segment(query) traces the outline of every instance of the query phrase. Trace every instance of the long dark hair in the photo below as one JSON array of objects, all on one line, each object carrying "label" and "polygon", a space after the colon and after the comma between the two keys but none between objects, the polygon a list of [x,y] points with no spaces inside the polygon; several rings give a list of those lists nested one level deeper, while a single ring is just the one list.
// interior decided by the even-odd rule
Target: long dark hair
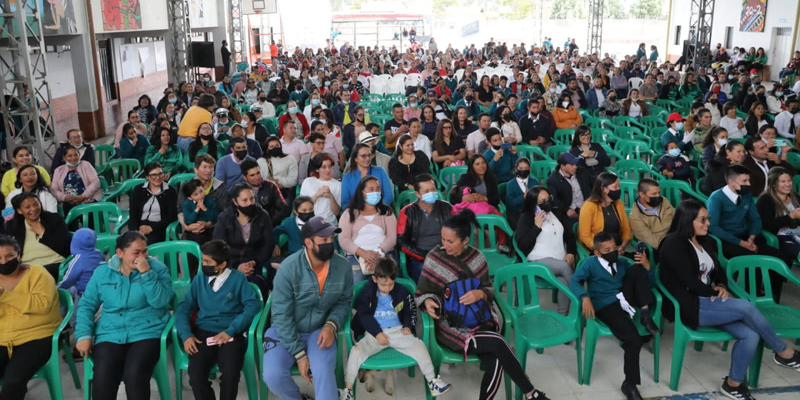
[{"label": "long dark hair", "polygon": [[477,174],[474,170],[474,165],[478,159],[483,159],[487,167],[483,179],[485,182],[487,187],[491,186],[496,188],[497,184],[496,178],[494,175],[493,170],[489,167],[489,163],[483,155],[475,153],[469,160],[467,164],[468,168],[466,174],[470,176],[474,181],[476,185],[480,179]]},{"label": "long dark hair", "polygon": [[[198,134],[197,139],[191,143],[188,150],[189,160],[193,162],[199,150],[203,147],[202,142]],[[211,156],[217,162],[217,151],[218,143],[213,134],[209,140],[207,145],[208,149],[207,154]],[[205,124],[211,126],[210,123],[205,122],[200,125],[201,126]],[[213,131],[213,125],[212,128]]]},{"label": "long dark hair", "polygon": [[[355,212],[364,210],[366,204],[365,197],[363,193],[368,182],[373,181],[379,182],[376,177],[369,175],[362,178],[359,182],[350,202],[347,206],[347,210],[352,224],[356,218]],[[378,215],[392,215],[392,208],[384,204],[382,200],[375,206],[378,212]]]},{"label": "long dark hair", "polygon": [[717,127],[713,129],[703,138],[702,145],[703,149],[704,148],[709,145],[715,143],[716,140],[718,135],[722,132],[726,132],[727,133],[726,129],[722,127]]},{"label": "long dark hair", "polygon": [[150,138],[150,144],[155,147],[160,148],[161,146],[161,135],[164,130],[168,131],[170,135],[170,140],[169,144],[173,145],[177,143],[177,132],[171,128],[165,127],[159,127],[161,128],[156,128]]},{"label": "long dark hair", "polygon": [[357,163],[358,153],[361,149],[366,148],[372,153],[372,148],[368,144],[364,143],[357,143],[351,152],[349,163],[349,167],[347,169],[347,173],[357,170],[358,166]]},{"label": "long dark hair", "polygon": [[266,140],[264,146],[265,151],[264,152],[264,158],[268,159],[271,158],[271,157],[268,150],[269,148],[269,143],[273,141],[277,141],[279,144],[280,154],[276,157],[278,158],[282,158],[286,157],[286,155],[282,150],[282,146],[280,143],[280,139],[276,136],[269,136]]},{"label": "long dark hair", "polygon": [[740,142],[736,141],[729,141],[725,146],[721,147],[719,151],[714,158],[719,159],[727,159],[727,152],[729,151],[733,151],[737,146],[741,146],[744,147],[744,144]]},{"label": "long dark hair", "polygon": [[[583,124],[576,126],[571,145],[571,147],[580,147],[581,144],[580,139],[581,135],[586,132],[591,132],[591,128],[584,124]],[[590,146],[591,144],[591,138],[590,140]]]},{"label": "long dark hair", "polygon": [[[469,118],[469,113],[466,106],[460,105],[454,109],[452,116],[453,116],[452,122],[453,128],[454,133],[457,125],[461,129],[466,129],[470,124]],[[458,112],[463,108],[466,114],[467,114],[467,118],[465,118],[463,125],[459,122],[458,117]]]},{"label": "long dark hair", "polygon": [[683,239],[690,239],[695,236],[693,222],[697,217],[701,209],[706,208],[704,204],[698,200],[693,198],[681,201],[675,211],[674,217],[667,234],[665,238],[674,236]]},{"label": "long dark hair", "polygon": [[[22,203],[26,200],[32,198],[36,199],[39,203],[41,208],[41,201],[39,197],[36,193],[24,191],[12,198],[11,205],[15,213],[11,220],[7,224],[7,232],[13,232],[24,229],[25,217],[20,213],[16,211],[20,209]],[[42,214],[46,213],[45,209],[41,209],[40,219]]]},{"label": "long dark hair", "polygon": [[538,205],[538,198],[539,194],[543,191],[550,194],[546,188],[537,185],[531,188],[527,191],[523,205],[522,213],[529,212],[535,212],[536,208]]},{"label": "long dark hair", "polygon": [[477,224],[477,221],[474,212],[467,208],[466,208],[456,214],[452,215],[443,222],[442,228],[447,228],[453,230],[460,239],[464,239],[469,238],[472,231],[472,227]]},{"label": "long dark hair", "polygon": [[116,244],[115,248],[118,250],[124,250],[128,248],[134,241],[141,240],[147,243],[147,239],[145,235],[144,235],[138,231],[129,231],[119,236],[116,240]]},{"label": "long dark hair", "polygon": [[450,138],[451,144],[454,140],[460,142],[461,140],[460,136],[456,133],[455,129],[455,125],[451,119],[447,118],[439,120],[433,144],[433,149],[441,156],[446,152],[447,148],[444,141],[443,130],[443,125],[448,123],[451,125]]},{"label": "long dark hair", "polygon": [[585,201],[590,201],[599,204],[601,204],[603,200],[603,189],[608,186],[619,180],[618,176],[616,174],[608,172],[600,173],[594,183],[594,185],[590,197]]},{"label": "long dark hair", "polygon": [[36,166],[32,164],[28,164],[18,168],[16,176],[17,178],[15,185],[16,188],[24,188],[21,179],[21,175],[24,170],[31,168],[36,172],[37,178],[36,182],[34,186],[33,193],[38,193],[44,191],[51,193],[50,187],[46,184],[42,175]]}]

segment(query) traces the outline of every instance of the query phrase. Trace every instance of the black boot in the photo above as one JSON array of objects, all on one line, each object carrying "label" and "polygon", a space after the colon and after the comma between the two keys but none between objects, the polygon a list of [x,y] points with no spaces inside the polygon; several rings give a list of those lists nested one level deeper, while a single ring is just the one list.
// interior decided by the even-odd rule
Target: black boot
[{"label": "black boot", "polygon": [[627,400],[643,400],[643,399],[637,388],[637,386],[633,384],[629,384],[627,381],[622,383],[621,390],[624,395],[625,395]]}]

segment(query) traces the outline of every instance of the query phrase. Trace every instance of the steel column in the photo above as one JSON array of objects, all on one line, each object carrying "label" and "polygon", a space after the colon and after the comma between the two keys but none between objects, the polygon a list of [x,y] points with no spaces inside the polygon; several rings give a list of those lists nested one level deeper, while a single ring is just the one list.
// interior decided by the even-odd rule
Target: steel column
[{"label": "steel column", "polygon": [[[247,61],[243,50],[244,46],[242,3],[243,0],[229,0],[230,4],[231,50],[232,64],[235,65],[240,62]],[[232,71],[236,71],[235,67]]]},{"label": "steel column", "polygon": [[588,0],[589,5],[588,26],[587,53],[590,54],[597,53],[598,55],[602,55],[601,50],[602,40],[603,22],[604,0]]},{"label": "steel column", "polygon": [[189,9],[188,0],[168,0],[168,20],[172,38],[173,53],[171,57],[172,74],[169,78],[171,83],[176,85],[180,82],[187,82],[192,81],[191,40],[191,28],[189,16]]},{"label": "steel column", "polygon": [[686,63],[697,70],[700,57],[699,49],[701,49],[705,46],[710,46],[711,37],[713,22],[713,15],[715,4],[715,0],[692,0],[690,15],[690,21],[689,44],[686,56]]}]

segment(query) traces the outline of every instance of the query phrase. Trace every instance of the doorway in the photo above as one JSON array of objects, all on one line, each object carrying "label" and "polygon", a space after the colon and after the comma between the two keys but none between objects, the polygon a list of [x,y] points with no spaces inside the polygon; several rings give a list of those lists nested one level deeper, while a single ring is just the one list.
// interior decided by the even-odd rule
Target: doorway
[{"label": "doorway", "polygon": [[792,28],[785,27],[783,28],[773,28],[772,39],[771,53],[768,60],[771,67],[770,74],[770,80],[775,81],[779,81],[779,73],[784,66],[787,65],[789,60],[793,53],[791,48],[792,44]]},{"label": "doorway", "polygon": [[118,99],[117,89],[115,83],[114,72],[113,53],[111,43],[111,39],[105,40],[98,40],[98,46],[101,82],[105,92],[105,99],[107,103]]}]

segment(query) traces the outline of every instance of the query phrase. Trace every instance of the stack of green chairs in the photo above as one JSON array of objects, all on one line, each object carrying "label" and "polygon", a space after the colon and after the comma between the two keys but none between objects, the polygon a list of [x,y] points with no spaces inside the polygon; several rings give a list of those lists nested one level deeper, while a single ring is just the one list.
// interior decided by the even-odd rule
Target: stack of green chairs
[{"label": "stack of green chairs", "polygon": [[107,168],[108,163],[113,159],[115,152],[114,145],[106,144],[102,145],[95,145],[95,169],[98,175],[103,174]]}]

